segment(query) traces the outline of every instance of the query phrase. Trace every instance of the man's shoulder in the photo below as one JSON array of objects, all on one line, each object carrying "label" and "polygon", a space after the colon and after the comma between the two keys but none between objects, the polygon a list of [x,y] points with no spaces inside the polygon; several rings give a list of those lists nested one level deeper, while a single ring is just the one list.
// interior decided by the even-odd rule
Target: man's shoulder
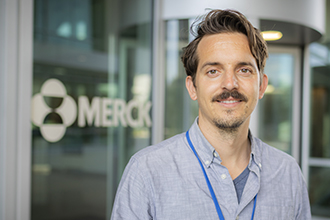
[{"label": "man's shoulder", "polygon": [[260,152],[261,150],[262,160],[265,162],[269,162],[273,165],[278,164],[284,164],[282,163],[289,164],[296,164],[297,166],[297,162],[294,158],[294,157],[283,151],[279,149],[264,142],[258,138],[255,137],[254,139],[259,147]]},{"label": "man's shoulder", "polygon": [[140,161],[152,160],[156,160],[161,158],[166,159],[167,157],[171,157],[176,154],[180,154],[180,150],[181,152],[185,147],[185,135],[186,134],[182,133],[162,141],[159,143],[149,146],[146,147],[142,149],[132,156],[131,160]]}]

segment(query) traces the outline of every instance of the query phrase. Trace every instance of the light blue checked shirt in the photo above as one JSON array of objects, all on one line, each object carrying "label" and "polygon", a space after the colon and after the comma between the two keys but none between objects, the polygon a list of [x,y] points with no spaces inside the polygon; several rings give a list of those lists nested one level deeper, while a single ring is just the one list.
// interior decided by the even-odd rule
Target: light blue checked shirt
[{"label": "light blue checked shirt", "polygon": [[[116,220],[133,220],[137,219],[142,220],[152,219],[157,220],[217,220],[218,216],[201,168],[195,156],[189,146],[184,133],[166,140],[156,145],[145,148],[132,157],[126,168],[118,188],[111,219]],[[311,219],[310,207],[307,188],[300,169],[294,158],[266,144],[250,134],[251,146],[252,150],[248,167],[250,172],[239,204],[238,202],[234,184],[226,167],[222,166],[219,156],[200,131],[196,120],[189,130],[191,140],[203,164],[214,190],[225,220],[244,219],[251,219],[254,197],[258,192],[254,220],[282,220],[299,219],[306,220]]]}]

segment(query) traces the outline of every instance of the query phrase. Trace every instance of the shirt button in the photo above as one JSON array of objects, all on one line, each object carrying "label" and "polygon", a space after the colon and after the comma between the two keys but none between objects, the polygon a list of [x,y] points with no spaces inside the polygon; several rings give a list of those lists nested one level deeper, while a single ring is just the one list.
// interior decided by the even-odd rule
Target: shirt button
[{"label": "shirt button", "polygon": [[262,167],[261,163],[258,164],[260,168]]},{"label": "shirt button", "polygon": [[208,165],[210,164],[210,161],[206,160],[208,161],[205,161],[205,164]]},{"label": "shirt button", "polygon": [[239,216],[237,216],[236,219],[237,220],[239,219]]},{"label": "shirt button", "polygon": [[215,152],[213,153],[214,157],[217,157],[217,153]]},{"label": "shirt button", "polygon": [[225,175],[227,174],[222,174],[221,177],[224,181],[225,180],[227,176]]}]

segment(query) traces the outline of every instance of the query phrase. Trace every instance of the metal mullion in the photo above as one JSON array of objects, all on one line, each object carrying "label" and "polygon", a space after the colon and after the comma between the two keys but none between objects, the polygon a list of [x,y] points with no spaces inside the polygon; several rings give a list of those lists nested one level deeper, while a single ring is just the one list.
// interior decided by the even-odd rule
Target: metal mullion
[{"label": "metal mullion", "polygon": [[0,141],[0,163],[1,161],[0,170],[0,191],[1,195],[0,200],[0,219],[16,219],[16,171],[17,154],[16,147],[17,140],[16,131],[17,89],[17,34],[18,0],[10,0],[0,2],[1,17],[0,30],[2,34],[1,39],[1,58],[0,62],[1,66],[0,72],[1,78],[1,122],[0,124],[1,128]]},{"label": "metal mullion", "polygon": [[309,185],[309,156],[310,134],[310,127],[311,125],[310,120],[311,92],[311,75],[309,59],[310,58],[309,53],[309,46],[306,46],[304,51],[303,82],[303,86],[302,90],[303,96],[301,97],[304,97],[302,104],[302,137],[301,141],[302,145],[302,159],[301,163],[302,171],[307,182],[307,185]]},{"label": "metal mullion", "polygon": [[293,52],[295,57],[294,70],[293,88],[293,92],[292,113],[292,124],[293,122],[292,131],[292,155],[297,161],[300,165],[301,160],[300,159],[300,154],[301,150],[300,146],[301,124],[301,108],[302,104],[301,99],[301,77],[302,73],[301,66],[301,50],[297,47]]},{"label": "metal mullion", "polygon": [[164,60],[164,30],[164,22],[162,16],[162,10],[163,0],[154,0],[153,3],[153,31],[152,64],[152,74],[153,80],[152,95],[152,104],[153,102],[152,111],[152,119],[153,123],[152,128],[152,144],[158,143],[164,139],[164,129],[165,107],[165,85]]},{"label": "metal mullion", "polygon": [[31,135],[32,135],[30,119],[31,112],[31,104],[33,72],[33,45],[33,0],[20,0],[18,6],[18,26],[17,35],[18,37],[17,42],[18,46],[17,65],[17,123],[17,172],[16,183],[17,181],[16,208],[16,220],[30,220],[31,188]]},{"label": "metal mullion", "polygon": [[330,168],[330,158],[316,158],[310,157],[308,161],[309,166],[323,167],[327,167]]}]

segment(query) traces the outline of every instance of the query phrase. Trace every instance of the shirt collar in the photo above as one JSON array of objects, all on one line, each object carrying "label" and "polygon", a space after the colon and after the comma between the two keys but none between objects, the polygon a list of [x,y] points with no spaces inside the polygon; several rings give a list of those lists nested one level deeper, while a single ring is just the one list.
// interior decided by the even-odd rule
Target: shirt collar
[{"label": "shirt collar", "polygon": [[248,136],[251,143],[251,153],[249,167],[251,170],[252,162],[252,161],[258,166],[260,170],[262,169],[261,158],[261,151],[260,144],[258,144],[257,138],[255,138],[250,130],[249,131]]},{"label": "shirt collar", "polygon": [[209,143],[202,133],[198,125],[198,116],[189,130],[189,135],[192,143],[200,159],[204,164],[204,165],[208,167],[213,163],[214,158],[214,154],[215,155],[219,156],[216,152],[212,145]]},{"label": "shirt collar", "polygon": [[[218,154],[202,133],[198,125],[198,117],[197,117],[192,125],[189,130],[189,135],[192,143],[200,159],[204,164],[207,168],[208,167],[213,163],[215,158],[218,158],[221,164],[221,159]],[[249,165],[249,169],[252,169],[252,161],[258,166],[261,171],[261,151],[260,147],[257,142],[255,137],[252,135],[251,131],[249,131],[248,136],[250,140],[251,144],[251,153]]]}]

